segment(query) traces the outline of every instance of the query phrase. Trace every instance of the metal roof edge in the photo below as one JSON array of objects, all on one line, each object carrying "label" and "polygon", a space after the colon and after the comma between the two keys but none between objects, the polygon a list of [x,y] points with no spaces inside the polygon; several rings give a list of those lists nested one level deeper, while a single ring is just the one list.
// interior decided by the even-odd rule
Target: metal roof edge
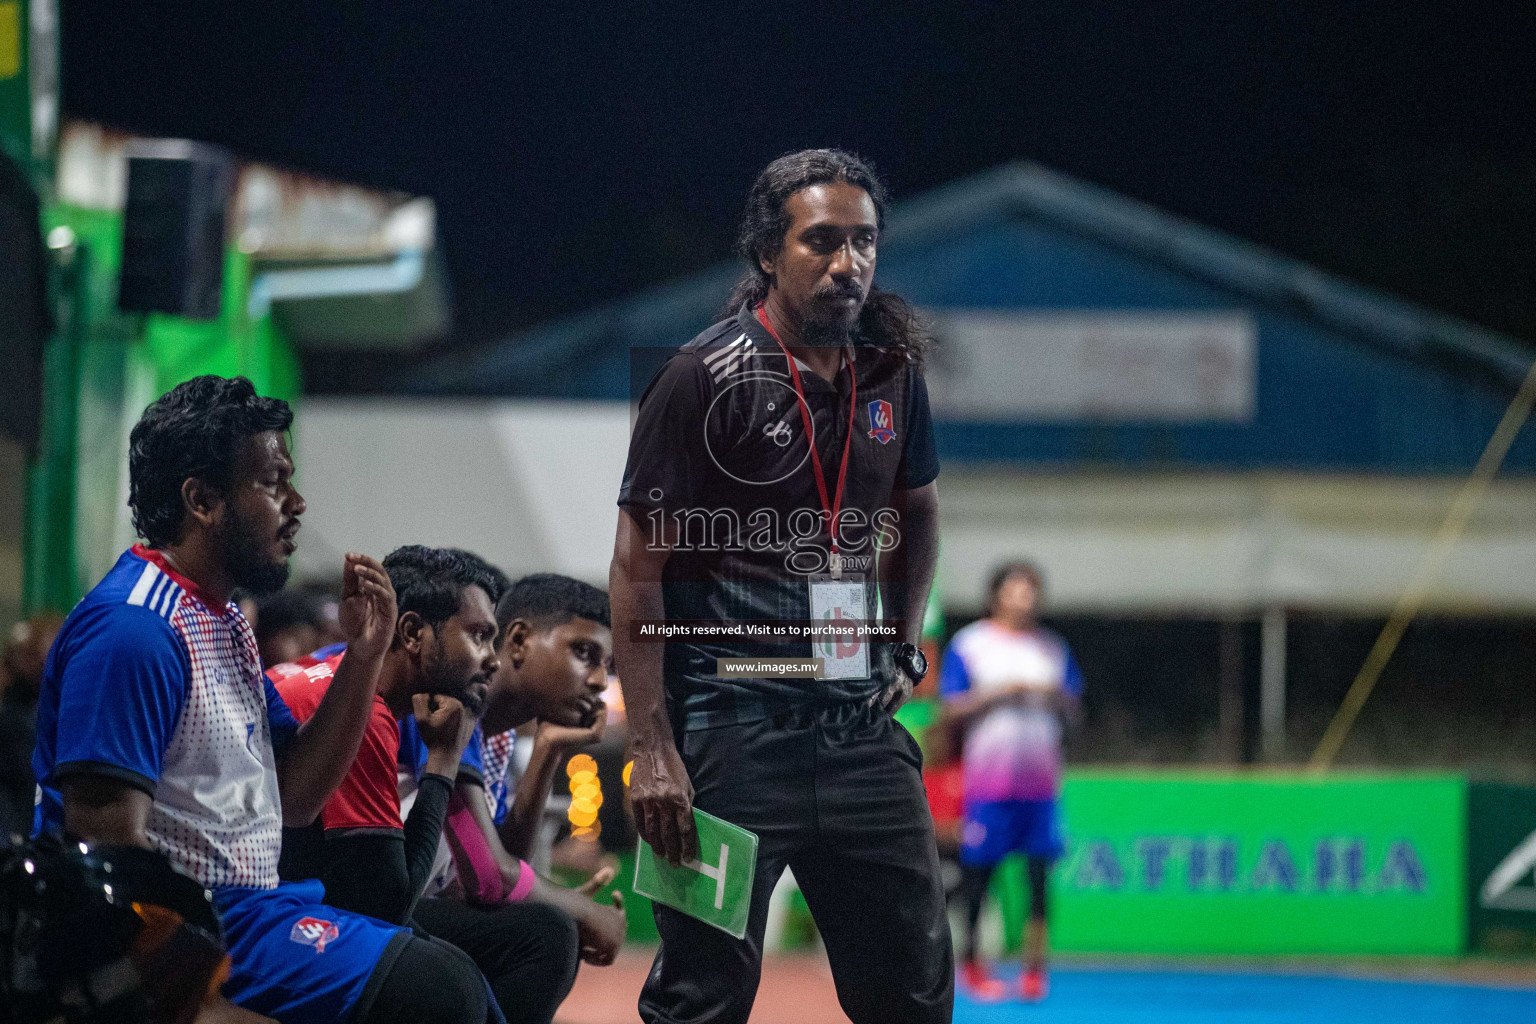
[{"label": "metal roof edge", "polygon": [[[1270,307],[1316,320],[1341,333],[1413,358],[1445,364],[1445,368],[1482,375],[1505,387],[1519,386],[1536,357],[1528,345],[1514,338],[1341,279],[1303,262],[1030,161],[1008,163],[934,188],[897,205],[886,231],[886,245],[902,250],[919,247],[1003,217],[1023,216],[1201,279]],[[734,260],[646,289],[607,305],[462,352],[441,356],[414,371],[408,389],[416,393],[462,392],[465,375],[494,376],[499,372],[552,369],[580,353],[600,346],[607,337],[711,304],[708,297],[722,295],[741,269]]]},{"label": "metal roof edge", "polygon": [[1517,339],[1349,281],[1237,237],[1198,224],[1136,200],[1032,163],[1007,164],[1005,176],[988,201],[994,210],[1008,209],[1190,274],[1270,306],[1315,319],[1340,332],[1420,358],[1432,353],[1470,364],[1509,386],[1519,386],[1536,356],[1527,345]]}]

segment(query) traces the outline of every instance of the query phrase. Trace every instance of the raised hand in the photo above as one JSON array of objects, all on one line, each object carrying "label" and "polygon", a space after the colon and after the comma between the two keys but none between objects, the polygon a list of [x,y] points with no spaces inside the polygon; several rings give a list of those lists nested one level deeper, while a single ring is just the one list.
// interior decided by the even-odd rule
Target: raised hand
[{"label": "raised hand", "polygon": [[362,656],[381,656],[387,652],[393,636],[397,614],[396,596],[387,573],[377,561],[363,554],[349,553],[344,556],[342,596],[338,608],[338,621],[349,651]]}]

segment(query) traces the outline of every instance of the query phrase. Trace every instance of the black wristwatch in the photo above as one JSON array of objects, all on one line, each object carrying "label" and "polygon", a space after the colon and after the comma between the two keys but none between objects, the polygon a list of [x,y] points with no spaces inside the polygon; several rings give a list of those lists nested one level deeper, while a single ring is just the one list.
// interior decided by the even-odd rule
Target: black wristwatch
[{"label": "black wristwatch", "polygon": [[921,682],[926,676],[929,668],[927,658],[921,647],[908,643],[900,643],[895,646],[894,656],[895,663],[912,681],[914,685]]}]

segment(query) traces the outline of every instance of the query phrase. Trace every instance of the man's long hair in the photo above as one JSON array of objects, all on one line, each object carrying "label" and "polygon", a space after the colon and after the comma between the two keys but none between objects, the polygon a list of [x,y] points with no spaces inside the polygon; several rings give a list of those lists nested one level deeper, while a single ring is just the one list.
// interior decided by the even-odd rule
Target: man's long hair
[{"label": "man's long hair", "polygon": [[[762,268],[762,259],[776,256],[782,249],[791,220],[785,205],[794,194],[812,186],[837,182],[852,185],[867,192],[877,212],[877,227],[883,230],[890,194],[868,163],[852,153],[832,149],[808,149],[780,156],[760,172],[749,193],[738,241],[738,251],[747,263],[747,272],[734,288],[726,312],[732,315],[744,305],[754,307],[765,301],[773,281]],[[920,362],[932,341],[929,328],[909,302],[895,294],[872,286],[861,312],[855,333],[857,342],[900,352],[910,362]]]}]

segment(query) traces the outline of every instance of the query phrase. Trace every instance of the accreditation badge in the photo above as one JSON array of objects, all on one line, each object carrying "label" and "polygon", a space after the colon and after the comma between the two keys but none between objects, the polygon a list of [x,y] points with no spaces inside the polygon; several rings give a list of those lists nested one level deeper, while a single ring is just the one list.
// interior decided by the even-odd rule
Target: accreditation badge
[{"label": "accreditation badge", "polygon": [[809,580],[810,611],[813,629],[812,656],[823,659],[823,679],[864,679],[870,676],[869,647],[867,639],[855,631],[869,620],[866,586],[862,575],[844,575],[839,578],[814,577]]}]

